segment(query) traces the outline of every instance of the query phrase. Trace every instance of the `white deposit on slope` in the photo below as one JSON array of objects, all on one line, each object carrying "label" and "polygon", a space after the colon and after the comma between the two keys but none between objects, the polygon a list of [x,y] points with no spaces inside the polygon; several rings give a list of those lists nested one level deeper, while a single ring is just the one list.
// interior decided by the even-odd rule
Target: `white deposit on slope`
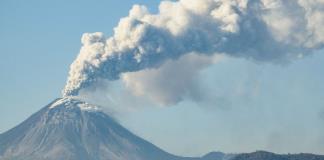
[{"label": "white deposit on slope", "polygon": [[[220,53],[231,56],[254,60],[260,62],[285,63],[306,56],[323,47],[324,41],[324,0],[198,0],[181,0],[176,2],[170,1],[161,1],[158,14],[151,14],[145,6],[134,5],[128,16],[121,19],[112,36],[107,38],[101,33],[85,33],[82,38],[82,47],[78,56],[71,66],[67,83],[63,92],[64,96],[78,95],[80,89],[89,87],[101,80],[118,80],[122,74],[149,69],[157,69],[169,60],[176,60],[189,53],[198,55],[209,56]],[[142,79],[138,78],[131,79],[127,78],[127,82]]]},{"label": "white deposit on slope", "polygon": [[50,109],[55,109],[53,108],[58,107],[62,105],[66,107],[72,106],[74,107],[78,107],[82,110],[94,111],[98,111],[101,109],[97,106],[92,104],[90,104],[86,102],[79,101],[76,97],[64,97],[60,99],[59,99],[49,106]]}]

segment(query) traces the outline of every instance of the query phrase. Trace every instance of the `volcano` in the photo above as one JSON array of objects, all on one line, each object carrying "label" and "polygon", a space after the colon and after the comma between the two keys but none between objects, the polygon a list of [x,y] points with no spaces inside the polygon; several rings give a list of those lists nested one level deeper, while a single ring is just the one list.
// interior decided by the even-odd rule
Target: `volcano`
[{"label": "volcano", "polygon": [[[164,151],[147,141],[135,135],[119,124],[116,120],[105,113],[97,106],[72,98],[60,98],[49,104],[20,124],[16,127],[0,135],[0,160],[231,160],[248,160],[253,159],[262,160],[264,156],[268,160],[276,160],[282,156],[285,160],[290,160],[283,156],[271,154],[252,154],[252,156],[246,155],[225,154],[220,152],[212,152],[202,157],[184,157],[176,156]],[[313,159],[316,160],[324,160],[323,156],[309,155],[303,155],[299,160]],[[271,156],[276,158],[269,158]],[[293,157],[294,160],[297,158]]]},{"label": "volcano", "polygon": [[0,159],[3,160],[89,160],[196,160],[201,158],[192,158],[175,156],[164,151],[145,140],[133,134],[122,126],[115,120],[107,114],[100,110],[97,106],[89,104],[85,102],[71,98],[61,98],[54,101],[43,108],[16,127],[0,135]]}]

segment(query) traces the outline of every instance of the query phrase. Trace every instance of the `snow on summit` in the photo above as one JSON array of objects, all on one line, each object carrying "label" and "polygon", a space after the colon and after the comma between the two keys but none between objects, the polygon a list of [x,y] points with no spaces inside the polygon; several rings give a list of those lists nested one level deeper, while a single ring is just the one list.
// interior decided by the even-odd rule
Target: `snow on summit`
[{"label": "snow on summit", "polygon": [[71,108],[72,107],[78,107],[82,110],[90,110],[94,111],[99,110],[99,107],[95,105],[87,103],[88,102],[81,101],[79,100],[75,97],[63,97],[65,98],[60,98],[53,102],[49,107],[51,109],[59,107]]}]

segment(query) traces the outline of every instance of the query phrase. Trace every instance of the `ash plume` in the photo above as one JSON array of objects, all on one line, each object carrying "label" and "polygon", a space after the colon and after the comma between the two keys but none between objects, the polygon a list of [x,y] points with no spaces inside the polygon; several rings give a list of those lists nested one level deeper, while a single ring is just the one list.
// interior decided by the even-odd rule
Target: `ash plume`
[{"label": "ash plume", "polygon": [[281,63],[286,63],[296,59],[302,58],[323,47],[324,41],[324,0],[298,0],[294,1],[278,0],[181,0],[177,1],[161,1],[159,8],[159,13],[151,14],[145,6],[134,5],[127,17],[122,18],[111,37],[105,37],[103,33],[85,33],[81,40],[83,45],[77,58],[71,65],[67,82],[63,92],[63,96],[76,96],[81,89],[89,87],[102,79],[111,81],[118,80],[125,73],[136,72],[148,69],[157,69],[169,60],[176,60],[185,55],[194,53],[199,55],[210,56],[217,54],[223,54],[229,56],[248,59],[260,62]]}]

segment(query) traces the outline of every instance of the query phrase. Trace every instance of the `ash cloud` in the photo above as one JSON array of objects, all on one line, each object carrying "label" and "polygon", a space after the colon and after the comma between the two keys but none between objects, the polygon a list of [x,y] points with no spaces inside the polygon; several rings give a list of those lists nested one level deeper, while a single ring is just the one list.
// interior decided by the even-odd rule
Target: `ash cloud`
[{"label": "ash cloud", "polygon": [[[122,18],[111,37],[105,37],[103,33],[85,33],[82,37],[82,47],[78,56],[70,68],[68,80],[63,92],[63,96],[77,96],[81,89],[88,88],[102,80],[115,81],[121,78],[125,84],[135,95],[153,88],[152,99],[166,103],[173,103],[179,101],[191,91],[188,86],[192,86],[193,78],[204,66],[208,66],[212,62],[201,60],[201,56],[209,57],[220,54],[262,62],[278,63],[280,64],[304,57],[319,49],[323,48],[324,40],[324,0],[298,0],[294,1],[276,0],[181,0],[179,1],[161,1],[158,14],[151,14],[145,6],[134,5],[127,17]],[[182,58],[194,53],[194,58],[188,62]],[[175,79],[176,73],[183,75]],[[161,79],[171,79],[170,83]],[[184,85],[179,82],[187,80]],[[178,63],[178,65],[171,64],[169,63]],[[173,92],[179,95],[174,96]],[[175,86],[171,85],[173,81]],[[162,85],[166,87],[157,87]]]},{"label": "ash cloud", "polygon": [[222,60],[222,55],[208,56],[200,55],[192,53],[183,56],[176,60],[172,60],[166,61],[163,65],[158,68],[154,69],[147,69],[137,72],[132,72],[124,74],[120,77],[126,86],[134,95],[139,96],[144,96],[148,97],[151,101],[155,102],[161,105],[172,105],[177,103],[188,97],[188,98],[193,99],[199,99],[200,95],[204,95],[201,92],[201,87],[198,81],[197,76],[201,70],[207,67],[212,64]]}]

